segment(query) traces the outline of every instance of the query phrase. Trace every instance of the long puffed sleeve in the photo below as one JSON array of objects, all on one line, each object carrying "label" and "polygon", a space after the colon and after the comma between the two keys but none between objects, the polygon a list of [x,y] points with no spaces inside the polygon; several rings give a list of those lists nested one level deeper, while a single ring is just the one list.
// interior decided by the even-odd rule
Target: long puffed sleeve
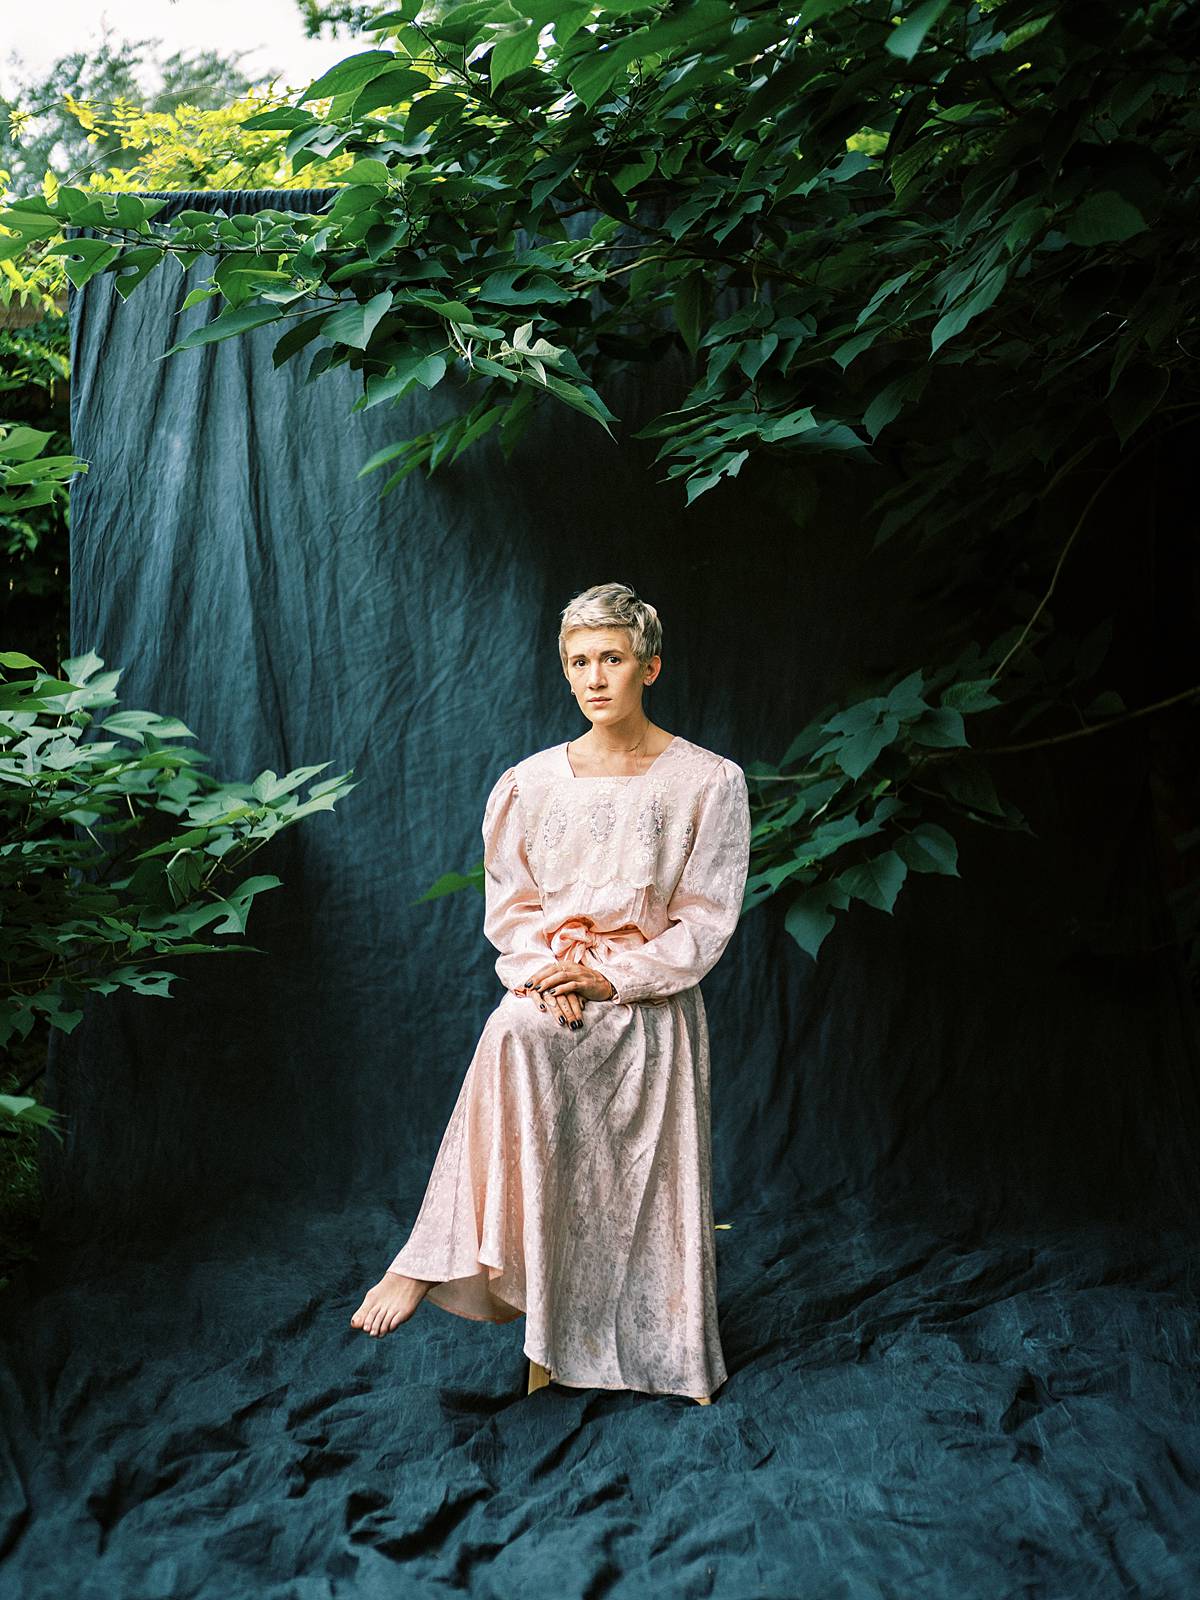
[{"label": "long puffed sleeve", "polygon": [[529,864],[518,803],[515,770],[509,766],[495,783],[486,803],[483,824],[485,888],[484,932],[488,940],[501,952],[494,965],[501,982],[509,989],[523,989],[525,977],[555,958],[545,934],[543,910],[538,889]]},{"label": "long puffed sleeve", "polygon": [[664,997],[696,985],[716,965],[739,921],[748,869],[750,845],[750,816],[745,773],[737,764],[726,758],[715,768],[700,794],[692,846],[666,911],[671,925],[651,940],[593,963],[615,988],[614,1001],[630,1003]]}]

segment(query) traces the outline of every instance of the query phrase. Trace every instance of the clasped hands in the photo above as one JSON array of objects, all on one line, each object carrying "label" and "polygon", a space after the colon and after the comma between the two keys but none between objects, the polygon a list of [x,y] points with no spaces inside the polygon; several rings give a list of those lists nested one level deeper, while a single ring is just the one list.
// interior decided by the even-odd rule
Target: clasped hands
[{"label": "clasped hands", "polygon": [[588,1000],[608,1000],[616,993],[608,978],[591,967],[577,962],[557,961],[538,968],[528,977],[524,986],[512,992],[533,999],[542,1010],[556,1017],[561,1025],[576,1028],[582,1025],[583,1001]]}]

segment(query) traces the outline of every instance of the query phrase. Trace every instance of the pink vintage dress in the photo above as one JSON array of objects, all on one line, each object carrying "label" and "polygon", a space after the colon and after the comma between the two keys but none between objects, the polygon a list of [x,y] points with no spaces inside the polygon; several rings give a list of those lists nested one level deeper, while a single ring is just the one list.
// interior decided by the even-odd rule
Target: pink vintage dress
[{"label": "pink vintage dress", "polygon": [[[526,1315],[524,1351],[559,1384],[708,1397],[727,1377],[718,1328],[711,1180],[709,1037],[699,982],[723,953],[739,919],[748,867],[750,822],[745,774],[735,762],[676,735],[644,773],[633,777],[575,776],[564,743],[531,754],[501,773],[488,798],[483,821],[486,937],[500,952],[494,966],[508,991],[487,1019],[439,1148],[415,1224],[389,1270],[434,1282],[425,1298],[463,1317],[504,1322]],[[523,990],[536,969],[559,958],[593,965],[615,985],[615,999],[584,1002],[582,1028],[570,1031]]]}]

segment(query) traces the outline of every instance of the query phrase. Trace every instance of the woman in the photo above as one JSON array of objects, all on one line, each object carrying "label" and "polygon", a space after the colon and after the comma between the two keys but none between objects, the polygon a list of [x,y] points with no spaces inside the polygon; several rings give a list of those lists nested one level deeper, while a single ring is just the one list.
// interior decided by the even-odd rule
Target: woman
[{"label": "woman", "polygon": [[502,1322],[526,1315],[525,1354],[560,1384],[678,1394],[706,1401],[727,1375],[718,1331],[711,1184],[709,1040],[699,982],[721,956],[739,919],[747,871],[750,827],[745,775],[735,762],[654,725],[643,711],[642,695],[661,670],[661,628],[656,611],[623,584],[603,584],[575,596],[560,616],[559,653],[571,692],[592,728],[583,737],[535,752],[504,771],[488,796],[483,823],[487,938],[500,951],[495,970],[508,991],[486,1022],[440,1146],[426,1192],[408,1240],[350,1320],[371,1336],[384,1335],[412,1315],[422,1298],[463,1317]]}]

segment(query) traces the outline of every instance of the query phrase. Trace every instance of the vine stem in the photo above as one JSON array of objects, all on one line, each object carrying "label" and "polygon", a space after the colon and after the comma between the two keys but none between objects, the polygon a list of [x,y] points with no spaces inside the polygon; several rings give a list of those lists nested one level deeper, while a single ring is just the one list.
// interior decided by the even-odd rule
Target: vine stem
[{"label": "vine stem", "polygon": [[[1069,551],[1083,529],[1096,502],[1120,472],[1146,448],[1188,422],[1191,416],[1179,417],[1166,428],[1148,435],[1117,461],[1105,474],[1085,504],[1060,553],[1048,586],[1018,638],[996,668],[993,679],[998,680],[1011,660],[1025,645],[1035,624],[1054,592]],[[1181,408],[1189,414],[1200,407],[1188,405]]]},{"label": "vine stem", "polygon": [[[1013,753],[1067,742],[1107,731],[1112,728],[1152,714],[1200,695],[1200,684],[1196,684],[1167,698],[1088,726],[1061,734],[1008,745],[980,747],[972,753],[982,756],[1005,753]],[[940,759],[936,753],[926,759]]]},{"label": "vine stem", "polygon": [[[1055,745],[1094,735],[1200,696],[1200,682],[1171,696],[1080,729],[1014,744],[965,748],[967,753],[979,756],[1018,752]],[[797,782],[810,777],[809,771],[802,771],[795,774],[746,774],[747,780],[755,782]],[[917,766],[923,766],[936,761],[956,758],[963,753],[963,749],[955,748],[950,750],[932,751],[922,755]]]}]

